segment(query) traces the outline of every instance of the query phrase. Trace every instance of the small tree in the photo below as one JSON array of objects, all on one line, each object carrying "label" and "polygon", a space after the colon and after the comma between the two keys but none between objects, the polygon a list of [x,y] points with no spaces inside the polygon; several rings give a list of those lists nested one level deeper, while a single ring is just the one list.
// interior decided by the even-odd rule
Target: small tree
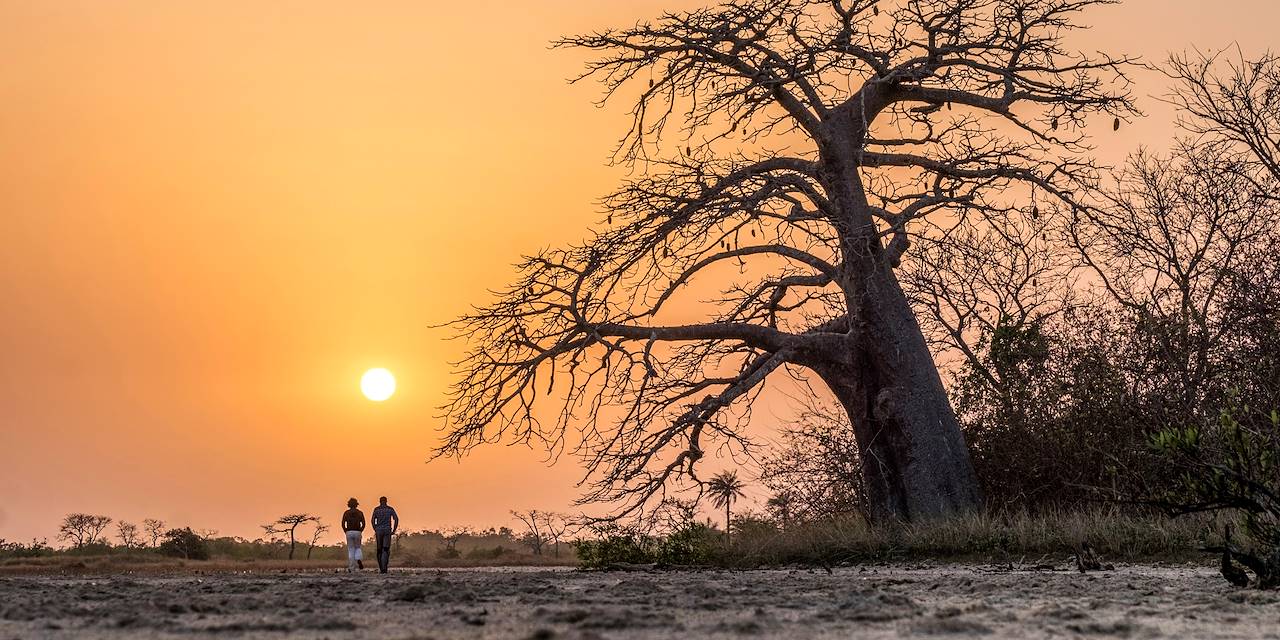
[{"label": "small tree", "polygon": [[731,505],[739,497],[743,496],[744,483],[738,479],[736,471],[724,471],[714,476],[708,484],[707,490],[710,494],[714,505],[725,509],[726,519],[726,527],[725,531],[726,541],[731,541]]},{"label": "small tree", "polygon": [[421,533],[405,528],[400,528],[393,534],[393,545],[396,552],[399,552],[405,539],[409,538],[415,535],[421,535]]},{"label": "small tree", "polygon": [[526,529],[525,533],[520,536],[520,542],[529,547],[534,555],[542,555],[544,546],[549,542],[549,537],[543,526],[543,512],[536,510],[529,510],[523,512],[512,510],[511,515],[517,519]]},{"label": "small tree", "polygon": [[[559,557],[559,546],[563,537],[570,528],[570,519],[563,514],[547,511],[530,510],[523,512],[511,511],[512,515],[524,525],[525,533],[519,537],[519,541],[529,547],[535,555],[542,555],[547,545],[552,545],[555,557]],[[510,537],[511,531],[504,526],[501,531]]]},{"label": "small tree", "polygon": [[560,555],[559,549],[564,536],[569,530],[571,526],[571,520],[567,515],[551,512],[543,512],[543,529],[553,547],[553,555],[558,558]]},{"label": "small tree", "polygon": [[789,515],[795,519],[810,521],[828,518],[867,514],[867,502],[863,484],[862,459],[854,428],[843,411],[835,404],[811,401],[795,422],[782,429],[779,447],[760,459],[760,481],[774,493],[787,492],[791,499]]},{"label": "small tree", "polygon": [[127,549],[137,548],[142,546],[142,539],[137,525],[124,521],[117,521],[117,534],[122,546]]},{"label": "small tree", "polygon": [[311,537],[308,543],[307,559],[310,560],[314,549],[321,537],[330,530],[329,525],[321,523],[318,517],[315,520],[316,524]]},{"label": "small tree", "polygon": [[100,541],[101,534],[112,523],[112,518],[105,516],[80,513],[72,513],[65,517],[59,529],[59,538],[70,542],[74,548],[82,548]]},{"label": "small tree", "polygon": [[276,535],[287,534],[289,539],[289,552],[288,559],[293,560],[296,546],[296,531],[299,526],[308,523],[318,523],[321,518],[307,513],[282,515],[274,522],[262,525],[263,531],[269,535]]},{"label": "small tree", "polygon": [[438,554],[441,558],[457,558],[460,554],[457,549],[457,545],[462,538],[469,536],[473,534],[472,528],[465,526],[456,526],[442,529],[440,533],[445,546]]},{"label": "small tree", "polygon": [[150,540],[150,546],[154,548],[159,545],[159,540],[163,537],[165,530],[165,522],[158,519],[148,518],[143,520],[143,529],[147,538]]}]

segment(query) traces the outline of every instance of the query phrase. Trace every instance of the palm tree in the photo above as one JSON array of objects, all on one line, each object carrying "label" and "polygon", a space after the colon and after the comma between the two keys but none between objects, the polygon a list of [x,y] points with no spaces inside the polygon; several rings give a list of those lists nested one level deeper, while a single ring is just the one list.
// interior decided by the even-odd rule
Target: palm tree
[{"label": "palm tree", "polygon": [[726,515],[726,540],[730,541],[731,505],[734,500],[744,495],[742,490],[745,485],[737,476],[736,471],[724,471],[714,476],[708,484],[708,490],[716,507],[724,507]]},{"label": "palm tree", "polygon": [[781,527],[784,531],[789,528],[794,502],[794,498],[791,492],[787,491],[783,491],[776,494],[769,499],[766,504],[767,508],[776,513]]}]

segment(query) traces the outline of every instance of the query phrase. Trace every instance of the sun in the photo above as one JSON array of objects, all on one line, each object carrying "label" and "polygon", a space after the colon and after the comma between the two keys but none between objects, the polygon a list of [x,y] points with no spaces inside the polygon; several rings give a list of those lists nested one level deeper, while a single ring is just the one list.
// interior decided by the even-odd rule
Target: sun
[{"label": "sun", "polygon": [[394,375],[388,370],[384,368],[374,368],[365,372],[361,379],[361,392],[370,400],[380,402],[386,400],[392,396],[396,389],[396,381]]}]

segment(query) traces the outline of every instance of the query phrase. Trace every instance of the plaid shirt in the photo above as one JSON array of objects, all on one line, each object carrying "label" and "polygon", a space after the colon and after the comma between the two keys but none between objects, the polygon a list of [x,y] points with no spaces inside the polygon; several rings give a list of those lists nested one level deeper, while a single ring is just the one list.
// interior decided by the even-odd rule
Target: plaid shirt
[{"label": "plaid shirt", "polygon": [[398,516],[393,508],[388,505],[379,505],[373,509],[370,519],[370,523],[375,532],[388,533],[397,528],[399,523]]}]

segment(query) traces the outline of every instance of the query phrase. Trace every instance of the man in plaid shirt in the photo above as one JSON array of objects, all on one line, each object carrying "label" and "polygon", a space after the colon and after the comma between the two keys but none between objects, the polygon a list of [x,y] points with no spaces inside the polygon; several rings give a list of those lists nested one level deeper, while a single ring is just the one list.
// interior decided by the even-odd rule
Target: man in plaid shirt
[{"label": "man in plaid shirt", "polygon": [[379,497],[379,506],[375,507],[370,518],[370,523],[375,532],[377,553],[377,557],[380,573],[387,573],[391,549],[391,543],[399,524],[398,516],[395,510],[387,504],[387,497]]}]

